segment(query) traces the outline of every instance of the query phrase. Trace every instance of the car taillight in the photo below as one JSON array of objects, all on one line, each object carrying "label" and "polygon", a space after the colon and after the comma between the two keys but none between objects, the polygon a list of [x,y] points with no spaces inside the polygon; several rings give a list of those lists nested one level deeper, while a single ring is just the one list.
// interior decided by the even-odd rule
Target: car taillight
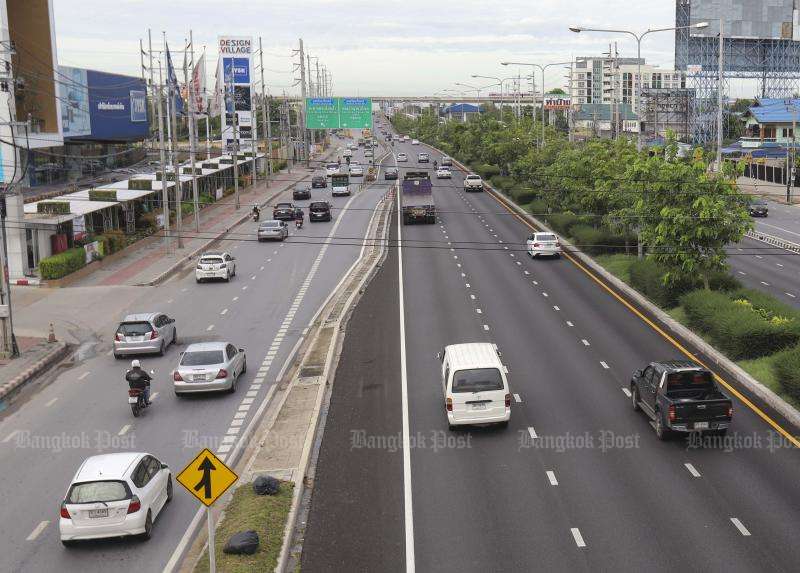
[{"label": "car taillight", "polygon": [[136,495],[133,495],[130,502],[127,513],[129,514],[137,512],[141,509],[141,503],[139,499]]},{"label": "car taillight", "polygon": [[534,242],[533,245],[533,247],[537,247],[537,248],[541,245],[537,242]]},{"label": "car taillight", "polygon": [[71,519],[71,516],[66,506],[65,502],[61,504],[60,510],[60,514],[61,518],[70,519]]},{"label": "car taillight", "polygon": [[114,340],[118,342],[120,341],[120,338],[119,333],[115,333],[115,335]]},{"label": "car taillight", "polygon": [[158,338],[158,334],[156,330],[153,330],[151,333],[150,340],[155,340]]},{"label": "car taillight", "polygon": [[506,408],[510,408],[511,404],[511,394],[507,393],[505,396],[505,406]]},{"label": "car taillight", "polygon": [[729,403],[727,414],[728,419],[729,418],[732,418],[733,414],[733,407],[732,403]]},{"label": "car taillight", "polygon": [[675,405],[670,405],[668,411],[669,422],[674,422],[676,419],[676,410]]},{"label": "car taillight", "polygon": [[176,370],[173,374],[173,380],[176,381],[183,381],[183,379],[179,372],[177,371]]},{"label": "car taillight", "polygon": [[228,376],[228,372],[224,369],[220,369],[216,377],[218,379],[223,379],[227,377]]},{"label": "car taillight", "polygon": [[453,403],[451,398],[447,398],[446,401],[446,409],[448,412],[452,412],[453,410]]}]

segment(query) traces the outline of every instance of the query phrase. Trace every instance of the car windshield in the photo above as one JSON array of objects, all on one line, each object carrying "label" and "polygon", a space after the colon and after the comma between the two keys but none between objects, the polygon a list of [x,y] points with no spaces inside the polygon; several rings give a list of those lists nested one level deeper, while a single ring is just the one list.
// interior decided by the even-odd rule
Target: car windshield
[{"label": "car windshield", "polygon": [[73,504],[120,501],[129,498],[127,486],[121,481],[95,481],[75,484],[72,487],[67,497],[67,503]]},{"label": "car windshield", "polygon": [[142,336],[152,331],[153,330],[151,326],[148,322],[132,322],[128,323],[121,323],[117,331],[124,336]]},{"label": "car windshield", "polygon": [[181,365],[188,366],[209,365],[220,364],[224,362],[222,350],[207,350],[203,351],[188,351],[184,353],[181,361]]},{"label": "car windshield", "polygon": [[498,390],[502,390],[504,387],[502,378],[498,369],[494,368],[477,368],[479,369],[460,370],[455,372],[453,376],[452,392],[457,393],[465,393]]},{"label": "car windshield", "polygon": [[200,263],[205,264],[221,264],[224,262],[223,261],[222,257],[203,257],[200,259]]}]

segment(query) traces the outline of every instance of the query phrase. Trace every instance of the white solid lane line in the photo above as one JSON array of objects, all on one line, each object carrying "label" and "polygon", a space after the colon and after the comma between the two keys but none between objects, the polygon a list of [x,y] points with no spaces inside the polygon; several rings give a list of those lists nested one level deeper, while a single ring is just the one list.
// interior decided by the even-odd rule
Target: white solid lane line
[{"label": "white solid lane line", "polygon": [[58,397],[55,397],[48,401],[45,405],[45,407],[49,407],[53,405],[58,399]]},{"label": "white solid lane line", "polygon": [[[406,573],[415,573],[415,558],[411,466],[410,437],[409,408],[407,368],[405,317],[403,282],[402,225],[398,216],[398,271],[399,301],[401,388],[401,401],[403,448],[404,517],[405,535],[405,551]],[[397,193],[397,208],[401,210],[400,199],[400,194]]]},{"label": "white solid lane line", "polygon": [[742,523],[737,517],[731,517],[730,520],[743,536],[750,536],[751,534],[749,531]]},{"label": "white solid lane line", "polygon": [[536,439],[539,437],[538,436],[534,428],[532,426],[527,428],[529,434],[532,439]]},{"label": "white solid lane line", "polygon": [[3,439],[3,443],[6,443],[13,439],[18,433],[19,435],[20,429],[19,431],[18,429],[13,431]]},{"label": "white solid lane line", "polygon": [[79,381],[85,379],[90,373],[90,371],[87,371],[83,373],[76,379],[79,380]]},{"label": "white solid lane line", "polygon": [[514,396],[515,400],[517,403],[521,403],[522,401],[520,395],[515,393]]},{"label": "white solid lane line", "polygon": [[26,539],[28,541],[32,541],[36,539],[42,532],[46,528],[50,521],[41,521]]},{"label": "white solid lane line", "polygon": [[128,424],[128,425],[123,426],[121,430],[119,431],[117,435],[119,436],[123,436],[124,435],[131,429],[132,425]]},{"label": "white solid lane line", "polygon": [[625,395],[629,398],[631,398],[631,393],[629,389],[625,387],[622,387],[621,389]]},{"label": "white solid lane line", "polygon": [[600,361],[601,366],[605,369],[609,369],[609,367],[607,363],[603,361]]},{"label": "white solid lane line", "polygon": [[699,471],[690,463],[685,463],[684,465],[694,478],[695,477],[701,477],[701,475]]},{"label": "white solid lane line", "polygon": [[572,534],[577,546],[580,548],[585,547],[586,545],[582,536],[578,528],[571,528],[571,530]]},{"label": "white solid lane line", "polygon": [[555,475],[553,471],[552,471],[547,470],[546,473],[549,481],[551,485],[555,486],[559,485]]}]

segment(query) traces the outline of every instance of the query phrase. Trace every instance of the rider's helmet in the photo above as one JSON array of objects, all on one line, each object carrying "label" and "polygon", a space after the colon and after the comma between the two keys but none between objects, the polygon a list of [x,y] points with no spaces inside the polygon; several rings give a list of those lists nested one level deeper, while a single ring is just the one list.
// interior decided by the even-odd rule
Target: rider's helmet
[{"label": "rider's helmet", "polygon": [[139,360],[135,359],[131,361],[131,368],[134,369],[141,368],[141,365]]}]

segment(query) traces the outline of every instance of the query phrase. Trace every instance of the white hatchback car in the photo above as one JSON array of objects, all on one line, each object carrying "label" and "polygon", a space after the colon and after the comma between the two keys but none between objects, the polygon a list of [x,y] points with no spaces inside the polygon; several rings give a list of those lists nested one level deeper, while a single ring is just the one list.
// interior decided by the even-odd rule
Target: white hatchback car
[{"label": "white hatchback car", "polygon": [[135,535],[140,535],[145,539],[150,539],[154,522],[174,494],[170,468],[148,453],[122,452],[89,457],[83,462],[73,478],[61,505],[59,527],[61,541],[66,546],[72,546],[76,541]]},{"label": "white hatchback car", "polygon": [[202,254],[196,267],[196,282],[199,283],[205,280],[214,279],[221,279],[228,282],[230,278],[236,275],[236,267],[235,258],[228,253],[215,251],[210,251]]},{"label": "white hatchback car", "polygon": [[329,177],[338,174],[339,172],[340,167],[338,163],[328,163],[326,166],[326,175]]},{"label": "white hatchback car", "polygon": [[552,256],[558,258],[561,254],[561,247],[558,238],[555,234],[547,232],[537,232],[530,235],[526,241],[528,254],[533,258],[540,256]]},{"label": "white hatchback car", "polygon": [[397,156],[397,162],[407,162],[408,160],[407,154],[405,153],[399,153]]}]

